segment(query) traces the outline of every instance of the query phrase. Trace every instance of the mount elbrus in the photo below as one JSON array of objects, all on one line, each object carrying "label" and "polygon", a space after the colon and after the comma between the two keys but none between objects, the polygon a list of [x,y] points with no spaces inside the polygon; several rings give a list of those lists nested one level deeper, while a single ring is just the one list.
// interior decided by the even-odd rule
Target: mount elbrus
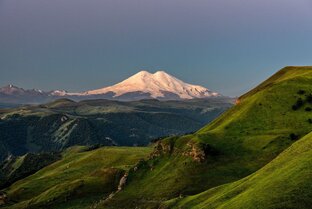
[{"label": "mount elbrus", "polygon": [[198,85],[194,85],[186,83],[163,71],[159,71],[153,74],[146,71],[142,71],[117,84],[103,88],[77,93],[70,93],[64,90],[44,91],[36,89],[28,90],[11,85],[0,88],[0,103],[16,103],[20,104],[31,103],[43,103],[62,98],[68,98],[77,101],[89,99],[105,99],[127,101],[131,101],[145,99],[174,100],[217,97],[221,95],[206,88]]}]

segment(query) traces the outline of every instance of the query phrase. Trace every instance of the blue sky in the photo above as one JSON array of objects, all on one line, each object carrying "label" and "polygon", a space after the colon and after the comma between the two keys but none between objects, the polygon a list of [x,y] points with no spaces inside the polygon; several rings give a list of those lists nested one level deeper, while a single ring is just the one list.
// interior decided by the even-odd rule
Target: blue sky
[{"label": "blue sky", "polygon": [[189,83],[199,84],[225,95],[236,96],[245,92],[281,68],[288,65],[312,65],[312,2],[307,0],[166,0],[45,0],[0,0],[0,86],[11,83],[26,88],[39,88],[44,90],[59,89],[78,91],[93,89],[114,84],[143,69],[152,72],[163,70]]}]

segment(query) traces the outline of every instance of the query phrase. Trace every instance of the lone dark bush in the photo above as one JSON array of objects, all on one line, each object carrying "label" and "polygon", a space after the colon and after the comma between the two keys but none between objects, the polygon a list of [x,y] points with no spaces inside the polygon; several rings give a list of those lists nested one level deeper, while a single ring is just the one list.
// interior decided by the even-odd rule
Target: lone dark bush
[{"label": "lone dark bush", "polygon": [[211,145],[202,143],[202,144],[199,145],[202,147],[202,148],[206,156],[216,156],[222,153],[218,152],[220,151],[218,150],[212,146]]},{"label": "lone dark bush", "polygon": [[305,94],[305,90],[300,90],[297,92],[300,96],[301,95]]},{"label": "lone dark bush", "polygon": [[293,140],[295,140],[299,139],[299,136],[293,133],[290,134],[290,139]]},{"label": "lone dark bush", "polygon": [[311,104],[312,104],[312,95],[311,94],[306,97],[306,101]]},{"label": "lone dark bush", "polygon": [[292,107],[293,110],[297,110],[304,105],[304,101],[300,98],[298,98],[298,99],[294,105]]},{"label": "lone dark bush", "polygon": [[308,121],[311,125],[312,123],[312,119],[310,119],[312,118],[308,119]]},{"label": "lone dark bush", "polygon": [[310,107],[306,107],[305,110],[306,111],[310,112],[311,110],[312,112],[312,108]]}]

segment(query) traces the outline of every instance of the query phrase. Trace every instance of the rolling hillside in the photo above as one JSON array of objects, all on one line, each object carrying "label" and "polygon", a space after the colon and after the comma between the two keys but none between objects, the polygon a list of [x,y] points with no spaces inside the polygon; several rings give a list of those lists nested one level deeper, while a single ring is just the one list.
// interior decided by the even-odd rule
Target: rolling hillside
[{"label": "rolling hillside", "polygon": [[263,208],[267,209],[288,208],[309,208],[312,204],[312,145],[312,132],[292,145],[271,162],[255,173],[241,180],[228,184],[217,187],[196,195],[179,199],[175,199],[167,202],[165,208],[175,208],[180,209],[184,208],[203,209],[218,208],[235,209],[242,208],[246,209]]},{"label": "rolling hillside", "polygon": [[140,160],[145,158],[150,151],[150,148],[145,148],[105,147],[89,151],[88,147],[72,147],[62,153],[62,159],[48,166],[31,176],[17,182],[5,190],[9,198],[8,203],[5,208],[12,208],[16,209],[23,208],[73,208],[77,209],[91,206],[102,199],[107,197],[118,188],[120,180],[127,170],[134,165]]},{"label": "rolling hillside", "polygon": [[103,204],[102,208],[116,208],[131,204],[131,208],[157,208],[164,200],[187,195],[193,195],[223,184],[236,181],[253,173],[268,163],[297,140],[312,130],[310,107],[312,107],[310,96],[312,92],[312,67],[287,67],[239,99],[238,104],[211,123],[194,134],[181,137],[172,137],[158,142],[151,158],[139,169],[130,175],[127,187],[111,200]]},{"label": "rolling hillside", "polygon": [[[85,180],[85,164],[75,162],[81,158],[87,159],[84,153],[93,153],[96,159],[103,159],[98,166],[105,166],[110,162],[110,157],[114,158],[120,155],[115,151],[107,155],[101,152],[106,149],[124,149],[127,153],[131,149],[142,149],[142,156],[149,156],[142,160],[138,160],[136,151],[132,163],[124,163],[129,165],[122,174],[126,171],[126,180],[117,192],[107,198],[109,193],[116,190],[118,183],[112,184],[113,180],[98,180],[102,177],[106,178],[106,174],[94,177],[93,181],[108,182],[115,186],[103,191],[87,186],[83,193],[91,196],[80,196],[80,208],[94,208],[117,209],[123,208],[148,209],[171,208],[252,208],[267,209],[284,208],[291,209],[300,208],[309,209],[311,204],[311,176],[312,110],[312,67],[286,67],[254,89],[239,98],[236,105],[209,124],[193,134],[168,137],[156,142],[153,150],[142,148],[103,148],[87,152],[81,152],[78,147],[68,151],[70,157],[66,159],[66,151],[63,159],[16,183],[6,190],[9,197],[18,202],[6,208],[34,208],[42,206],[53,208],[70,208],[76,206],[75,191],[79,191],[81,178],[88,184],[89,180]],[[41,178],[48,176],[52,175],[54,184],[49,186],[50,180],[43,180],[47,182],[47,188],[52,188],[43,193],[37,198],[26,193],[32,191],[42,191]],[[74,172],[67,175],[79,180],[66,182],[63,177],[55,177],[53,173],[64,172],[69,164],[69,170],[74,164]],[[67,205],[65,197],[74,198]],[[121,175],[116,174],[118,182],[123,179]],[[92,191],[99,191],[95,195]]]},{"label": "rolling hillside", "polygon": [[179,135],[197,130],[223,112],[231,106],[231,100],[224,98],[215,98],[215,99],[175,101],[146,100],[130,102],[123,102],[104,100],[92,100],[76,102],[67,99],[63,99],[43,105],[27,106],[20,107],[13,109],[4,109],[0,110],[0,161],[10,154],[17,155],[23,155],[28,152],[59,151],[71,146],[78,145],[90,145],[94,144],[128,146],[140,146],[149,144],[151,140],[160,137],[171,135]]}]

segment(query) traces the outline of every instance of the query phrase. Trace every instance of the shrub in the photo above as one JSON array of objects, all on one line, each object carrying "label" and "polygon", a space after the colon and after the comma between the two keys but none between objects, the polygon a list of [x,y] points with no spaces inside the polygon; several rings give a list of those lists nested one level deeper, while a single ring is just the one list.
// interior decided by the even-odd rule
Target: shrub
[{"label": "shrub", "polygon": [[305,94],[305,90],[300,90],[296,93],[300,95],[301,95]]},{"label": "shrub", "polygon": [[312,119],[310,118],[309,117],[308,121],[311,125],[312,123]]},{"label": "shrub", "polygon": [[295,140],[299,139],[299,136],[293,133],[290,134],[290,139],[293,140]]},{"label": "shrub", "polygon": [[212,146],[208,144],[201,143],[200,145],[204,152],[206,156],[216,156],[220,154],[219,150],[218,150]]},{"label": "shrub", "polygon": [[300,98],[298,98],[298,99],[294,105],[292,107],[293,110],[297,110],[304,105],[304,101]]},{"label": "shrub", "polygon": [[310,112],[312,109],[311,107],[306,107],[305,110],[306,111]]},{"label": "shrub", "polygon": [[312,95],[311,94],[306,97],[306,101],[311,104],[312,104]]}]

